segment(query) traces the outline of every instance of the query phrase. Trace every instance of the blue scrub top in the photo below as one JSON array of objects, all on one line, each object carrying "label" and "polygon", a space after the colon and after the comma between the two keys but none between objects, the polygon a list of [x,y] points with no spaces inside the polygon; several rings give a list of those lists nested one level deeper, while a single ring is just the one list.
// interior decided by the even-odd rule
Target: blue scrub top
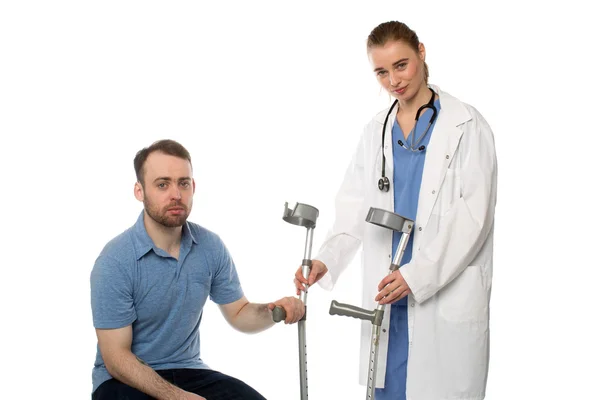
[{"label": "blue scrub top", "polygon": [[[417,145],[417,140],[426,130],[433,112],[431,109],[426,109],[420,116],[415,129],[406,139],[395,117],[392,132],[393,155],[394,165],[393,184],[394,196],[394,212],[413,221],[416,219],[420,189],[427,149],[437,118],[432,124],[428,132]],[[408,351],[407,297],[392,304],[390,308],[390,323],[385,388],[376,390],[376,400],[406,400],[406,379]],[[413,235],[411,235],[408,242],[400,264],[402,266],[411,260],[413,247]],[[426,150],[413,152],[402,147],[398,142],[400,140],[409,148],[414,133],[415,149],[424,144]],[[401,233],[393,232],[392,254],[394,255],[401,237]],[[439,115],[440,109],[440,103],[438,98],[434,103]]]}]

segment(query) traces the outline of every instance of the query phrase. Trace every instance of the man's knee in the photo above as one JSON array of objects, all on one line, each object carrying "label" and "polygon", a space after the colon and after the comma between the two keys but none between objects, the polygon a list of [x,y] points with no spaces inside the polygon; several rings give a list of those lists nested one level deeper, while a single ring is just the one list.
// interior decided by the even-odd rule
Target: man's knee
[{"label": "man's knee", "polygon": [[230,386],[233,392],[241,398],[245,400],[266,400],[264,396],[263,396],[257,391],[253,388],[244,382],[236,378],[230,377],[230,381],[228,382],[228,386]]},{"label": "man's knee", "polygon": [[209,399],[222,400],[267,400],[259,392],[241,380],[217,371],[212,370],[199,372],[202,376],[190,383],[189,390]]}]

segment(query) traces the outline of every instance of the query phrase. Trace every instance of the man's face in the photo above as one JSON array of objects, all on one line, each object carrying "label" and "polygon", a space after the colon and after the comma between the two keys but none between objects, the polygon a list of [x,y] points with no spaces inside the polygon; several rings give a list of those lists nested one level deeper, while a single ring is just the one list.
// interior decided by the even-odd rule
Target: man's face
[{"label": "man's face", "polygon": [[175,227],[182,226],[186,221],[192,208],[195,185],[192,176],[192,169],[190,164],[187,160],[155,151],[149,155],[143,166],[143,173],[144,187],[136,183],[136,197],[143,202],[147,214],[156,222],[166,227]]}]

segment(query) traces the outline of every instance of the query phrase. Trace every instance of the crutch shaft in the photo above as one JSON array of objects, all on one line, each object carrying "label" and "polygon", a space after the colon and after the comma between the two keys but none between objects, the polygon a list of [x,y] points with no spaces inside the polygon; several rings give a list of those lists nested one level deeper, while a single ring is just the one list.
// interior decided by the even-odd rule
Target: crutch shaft
[{"label": "crutch shaft", "polygon": [[[305,314],[302,320],[298,322],[299,359],[300,383],[301,400],[308,400],[307,367],[307,356],[306,333],[306,307],[308,286],[305,286],[305,290],[300,292],[299,299],[305,304]],[[307,280],[310,273],[310,269],[312,265],[311,258],[311,254],[313,235],[313,228],[307,228],[304,256],[302,264],[302,275]]]},{"label": "crutch shaft", "polygon": [[[307,228],[304,252],[304,258],[302,262],[302,276],[307,280],[310,274],[310,269],[312,265],[311,257],[311,253],[313,238],[313,231],[316,225],[316,221],[319,213],[317,209],[311,206],[305,204],[297,203],[293,210],[287,207],[289,203],[285,202],[283,220],[289,223]],[[300,384],[301,400],[308,400],[307,371],[306,321],[307,284],[304,291],[300,291],[299,298],[305,306],[305,312],[303,318],[298,323],[299,362],[300,376]],[[281,307],[276,307],[273,312],[273,321],[278,322],[286,318],[286,311]]]},{"label": "crutch shaft", "polygon": [[[375,396],[376,381],[377,375],[377,367],[381,324],[373,324],[372,329],[369,363],[366,400],[374,400]],[[388,275],[393,273],[398,270],[409,238],[409,233],[402,233],[402,235],[394,256],[393,262],[391,263]],[[383,320],[383,316],[385,305],[378,304],[376,310],[380,312]]]},{"label": "crutch shaft", "polygon": [[[307,228],[306,238],[305,245],[304,258],[302,264],[302,275],[307,281],[310,274],[310,269],[312,265],[311,258],[311,253],[313,237],[313,228]],[[305,290],[300,292],[299,299],[306,305],[308,286],[304,284]]]},{"label": "crutch shaft", "polygon": [[404,232],[401,236],[398,246],[395,253],[393,261],[390,267],[390,269],[394,271],[399,268],[404,253],[408,242],[410,234]]},{"label": "crutch shaft", "polygon": [[310,260],[311,258],[311,252],[312,248],[313,236],[314,228],[307,228],[307,231],[305,244],[304,259],[306,260]]},{"label": "crutch shaft", "polygon": [[307,368],[307,358],[306,335],[306,320],[302,320],[298,322],[298,330],[299,352],[299,360],[300,382],[300,386],[301,400],[308,400]]},{"label": "crutch shaft", "polygon": [[372,329],[370,351],[369,366],[367,394],[366,399],[369,400],[373,400],[376,384],[376,379],[377,367],[379,344],[380,331],[381,327],[373,324]]}]

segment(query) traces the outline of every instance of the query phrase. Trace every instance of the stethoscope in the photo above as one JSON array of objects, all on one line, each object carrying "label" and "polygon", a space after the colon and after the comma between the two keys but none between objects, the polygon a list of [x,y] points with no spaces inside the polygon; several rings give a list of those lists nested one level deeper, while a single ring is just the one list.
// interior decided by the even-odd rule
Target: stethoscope
[{"label": "stethoscope", "polygon": [[[418,110],[415,117],[415,123],[409,135],[412,135],[410,147],[407,147],[400,139],[397,143],[405,149],[414,152],[421,152],[425,150],[425,146],[422,145],[415,149],[415,146],[421,142],[428,132],[432,124],[437,117],[437,110],[434,105],[435,93],[431,88],[432,95],[429,102],[421,106]],[[389,179],[385,175],[385,158],[384,147],[386,128],[389,117],[399,100],[395,100],[387,114],[383,125],[382,136],[382,176],[378,182],[378,188],[382,191],[386,192],[389,191],[390,183]],[[417,139],[416,144],[414,142],[415,129],[419,118],[422,112],[427,109],[431,109],[433,113],[430,119],[427,127],[423,134]]]}]

